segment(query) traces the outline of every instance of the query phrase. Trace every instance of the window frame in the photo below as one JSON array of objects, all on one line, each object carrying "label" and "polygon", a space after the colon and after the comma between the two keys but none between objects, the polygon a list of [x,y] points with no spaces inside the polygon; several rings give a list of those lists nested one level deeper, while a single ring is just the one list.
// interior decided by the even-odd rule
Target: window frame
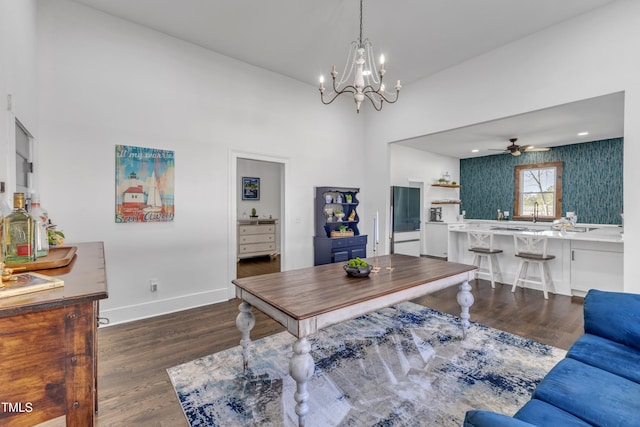
[{"label": "window frame", "polygon": [[[34,161],[33,156],[34,150],[33,146],[34,142],[34,137],[20,121],[15,117],[14,139],[15,141],[15,191],[25,193],[26,196],[33,187],[34,170]],[[22,185],[22,181],[17,177],[20,172],[18,165],[19,159],[23,159],[23,163],[26,167],[27,171],[22,171],[26,176],[26,186]],[[26,138],[26,153],[22,152],[19,146],[19,137],[20,139],[22,133]]]},{"label": "window frame", "polygon": [[551,221],[562,217],[562,162],[547,162],[545,163],[530,164],[520,165],[516,165],[514,169],[514,214],[513,219],[518,220],[531,220],[532,216],[525,216],[520,210],[521,202],[521,198],[523,195],[521,179],[522,171],[533,169],[544,169],[555,168],[554,207],[554,216],[538,216],[537,220],[546,221]]}]

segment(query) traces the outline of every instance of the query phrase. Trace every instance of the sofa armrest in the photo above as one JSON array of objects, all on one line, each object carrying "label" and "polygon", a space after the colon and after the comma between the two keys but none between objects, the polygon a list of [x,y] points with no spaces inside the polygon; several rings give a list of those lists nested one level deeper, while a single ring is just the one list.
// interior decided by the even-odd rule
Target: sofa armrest
[{"label": "sofa armrest", "polygon": [[463,426],[466,427],[535,427],[534,425],[505,415],[487,411],[479,410],[471,410],[466,413]]},{"label": "sofa armrest", "polygon": [[596,335],[640,350],[640,295],[636,294],[590,290],[584,299],[584,323],[585,333]]}]

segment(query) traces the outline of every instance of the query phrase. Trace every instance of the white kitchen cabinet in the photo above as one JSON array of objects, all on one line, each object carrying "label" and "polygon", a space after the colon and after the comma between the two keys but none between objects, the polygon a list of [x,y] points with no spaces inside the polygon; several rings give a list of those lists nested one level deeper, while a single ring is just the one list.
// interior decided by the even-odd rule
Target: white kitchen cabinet
[{"label": "white kitchen cabinet", "polygon": [[426,255],[444,258],[447,258],[448,254],[448,223],[442,222],[426,222],[425,227],[425,243]]},{"label": "white kitchen cabinet", "polygon": [[591,289],[597,289],[607,291],[611,291],[622,292],[624,287],[623,274],[623,257],[622,244],[602,243],[595,244],[591,242],[573,241],[571,244],[571,288],[573,293],[585,293]]},{"label": "white kitchen cabinet", "polygon": [[275,256],[277,253],[276,230],[277,220],[273,219],[251,221],[243,220],[238,221],[238,252],[237,257],[240,259],[266,255]]}]

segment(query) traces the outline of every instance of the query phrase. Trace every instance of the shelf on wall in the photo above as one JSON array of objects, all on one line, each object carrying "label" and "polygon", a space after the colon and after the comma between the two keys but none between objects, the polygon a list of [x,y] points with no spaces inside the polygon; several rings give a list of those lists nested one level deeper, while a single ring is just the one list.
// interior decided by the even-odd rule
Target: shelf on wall
[{"label": "shelf on wall", "polygon": [[462,204],[462,202],[460,201],[433,201],[430,203],[436,205],[441,204]]},{"label": "shelf on wall", "polygon": [[461,188],[461,185],[457,184],[442,184],[438,183],[436,184],[432,184],[432,186],[437,187],[455,188]]}]

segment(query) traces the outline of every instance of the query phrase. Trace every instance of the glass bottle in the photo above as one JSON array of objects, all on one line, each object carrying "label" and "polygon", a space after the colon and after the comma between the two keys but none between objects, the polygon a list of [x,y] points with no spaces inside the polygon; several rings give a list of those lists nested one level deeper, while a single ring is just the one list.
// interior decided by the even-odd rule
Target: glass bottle
[{"label": "glass bottle", "polygon": [[39,195],[36,193],[32,193],[31,198],[30,212],[29,213],[33,220],[34,224],[35,254],[37,259],[46,256],[49,251],[49,247],[47,229],[47,224],[48,220],[46,212],[41,208]]},{"label": "glass bottle", "polygon": [[25,204],[25,200],[24,193],[14,193],[14,210],[4,219],[3,238],[3,244],[6,263],[21,263],[33,261],[35,256],[34,249],[34,231],[33,220],[24,208]]},{"label": "glass bottle", "polygon": [[5,253],[4,250],[4,245],[3,230],[4,218],[8,216],[12,212],[11,208],[7,202],[5,197],[4,186],[2,186],[2,190],[0,192],[0,262],[4,262]]}]

